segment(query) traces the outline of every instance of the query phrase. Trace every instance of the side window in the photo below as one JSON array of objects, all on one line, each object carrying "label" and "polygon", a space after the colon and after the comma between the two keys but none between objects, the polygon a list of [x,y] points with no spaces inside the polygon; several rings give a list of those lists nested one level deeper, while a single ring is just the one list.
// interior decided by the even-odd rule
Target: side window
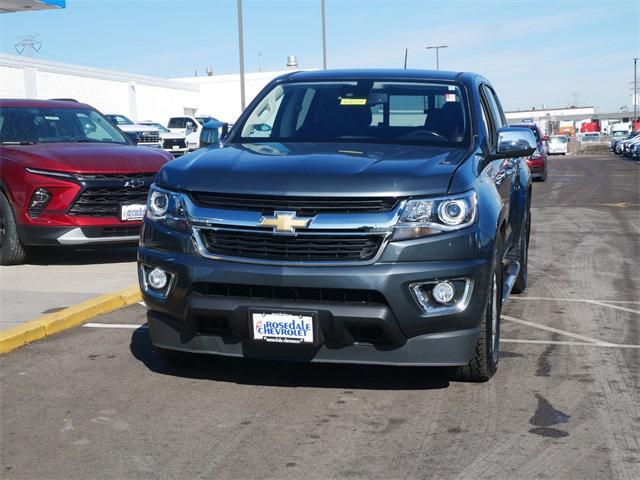
[{"label": "side window", "polygon": [[484,84],[482,87],[494,120],[494,124],[497,130],[498,129],[508,125],[503,112],[493,90]]},{"label": "side window", "polygon": [[497,134],[495,125],[494,121],[489,105],[488,101],[486,97],[486,92],[482,86],[480,89],[480,94],[482,114],[485,131],[487,133],[490,147],[495,147],[497,140]]}]

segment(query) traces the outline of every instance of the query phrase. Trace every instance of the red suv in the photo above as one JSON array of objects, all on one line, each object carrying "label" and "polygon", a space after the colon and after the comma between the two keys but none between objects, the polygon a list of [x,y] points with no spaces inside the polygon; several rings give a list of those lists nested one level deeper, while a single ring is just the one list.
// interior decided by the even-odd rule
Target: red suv
[{"label": "red suv", "polygon": [[74,101],[0,100],[0,265],[20,264],[25,258],[25,246],[72,245],[137,242],[144,213],[148,189],[160,167],[173,157],[162,150],[136,146],[126,135],[92,107]]},{"label": "red suv", "polygon": [[548,163],[547,152],[545,144],[545,140],[542,136],[538,126],[534,124],[523,124],[519,125],[510,125],[513,127],[522,127],[531,129],[536,137],[537,146],[536,150],[527,160],[527,164],[530,170],[531,178],[538,181],[546,181],[548,173]]}]

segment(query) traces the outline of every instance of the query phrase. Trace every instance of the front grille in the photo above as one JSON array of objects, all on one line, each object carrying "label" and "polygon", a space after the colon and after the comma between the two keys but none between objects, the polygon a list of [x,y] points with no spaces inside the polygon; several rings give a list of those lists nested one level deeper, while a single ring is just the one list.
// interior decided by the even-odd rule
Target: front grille
[{"label": "front grille", "polygon": [[163,148],[166,149],[172,149],[174,146],[182,149],[186,148],[186,144],[184,139],[164,139],[163,142]]},{"label": "front grille", "polygon": [[239,232],[208,230],[201,230],[201,234],[205,247],[209,253],[222,256],[282,261],[364,261],[373,258],[380,248],[382,241],[382,235],[346,235],[342,233],[326,235],[303,234],[296,236],[280,236],[269,233],[259,233],[251,231]]},{"label": "front grille", "polygon": [[300,216],[314,216],[320,213],[375,213],[388,212],[394,209],[400,199],[393,197],[367,198],[333,198],[299,197],[253,196],[235,195],[199,192],[190,193],[190,197],[195,204],[202,207],[230,210],[256,211],[271,215],[275,211],[294,211]]},{"label": "front grille", "polygon": [[134,189],[114,187],[87,187],[79,196],[75,201],[69,211],[70,215],[103,216],[120,216],[120,206],[123,204],[146,204],[148,191],[148,187]]},{"label": "front grille", "polygon": [[159,133],[157,132],[143,132],[138,135],[138,143],[158,143],[159,141]]},{"label": "front grille", "polygon": [[376,305],[389,305],[381,292],[369,290],[290,287],[277,287],[258,285],[249,285],[197,282],[192,285],[193,292],[202,295],[223,298],[236,298],[250,300],[284,301],[294,303],[322,303],[345,304]]}]

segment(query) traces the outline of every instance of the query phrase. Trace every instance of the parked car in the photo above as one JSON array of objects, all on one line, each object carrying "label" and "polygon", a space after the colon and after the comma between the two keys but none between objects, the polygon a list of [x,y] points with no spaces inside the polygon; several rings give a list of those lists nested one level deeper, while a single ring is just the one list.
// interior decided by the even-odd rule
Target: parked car
[{"label": "parked car", "polygon": [[100,113],[88,105],[75,102],[32,100],[0,100],[0,204],[0,265],[21,264],[29,246],[75,245],[109,243],[136,243],[145,209],[147,193],[155,175],[162,165],[173,157],[161,150],[136,147],[128,138]]},{"label": "parked car", "polygon": [[200,148],[200,138],[202,127],[205,123],[211,120],[218,121],[217,119],[211,116],[193,116],[185,115],[183,116],[179,116],[171,117],[167,123],[167,126],[171,132],[183,134],[186,136],[187,146],[190,151]]},{"label": "parked car", "polygon": [[635,137],[639,135],[640,131],[638,132],[632,132],[628,134],[625,138],[616,142],[614,146],[614,152],[617,154],[623,154],[628,143],[633,141]]},{"label": "parked car", "polygon": [[527,164],[534,180],[546,181],[548,173],[548,169],[547,152],[545,147],[544,140],[538,127],[534,124],[523,124],[519,125],[512,125],[516,127],[528,128],[534,133],[537,144],[537,148],[527,161]]},{"label": "parked car", "polygon": [[222,147],[195,151],[163,166],[152,187],[139,250],[139,279],[148,311],[149,336],[167,362],[193,362],[190,352],[255,358],[367,364],[452,366],[452,378],[485,382],[494,374],[499,360],[500,310],[509,294],[526,288],[531,192],[531,178],[525,160],[538,148],[532,129],[509,127],[495,92],[488,81],[477,74],[405,70],[349,70],[288,73],[275,79],[260,92],[224,139]]},{"label": "parked car", "polygon": [[613,131],[611,135],[611,140],[609,145],[609,149],[610,151],[615,153],[615,151],[617,143],[628,138],[630,134],[629,133],[625,131],[617,130],[618,131]]},{"label": "parked car", "polygon": [[141,125],[149,126],[158,130],[162,144],[162,148],[166,151],[170,152],[174,157],[182,155],[188,151],[185,135],[171,132],[171,131],[160,123],[148,120],[150,121],[145,121],[137,122]]},{"label": "parked car", "polygon": [[547,143],[547,151],[548,155],[555,155],[557,154],[562,155],[566,155],[568,151],[568,145],[569,141],[567,136],[563,135],[553,135],[548,138]]},{"label": "parked car", "polygon": [[629,156],[629,157],[633,156],[633,153],[640,142],[640,135],[636,135],[627,141],[623,142],[622,152],[625,156]]},{"label": "parked car", "polygon": [[135,123],[126,116],[118,114],[107,114],[106,117],[115,125],[128,135],[137,145],[158,148],[162,148],[162,144],[159,132],[157,128],[152,127]]}]

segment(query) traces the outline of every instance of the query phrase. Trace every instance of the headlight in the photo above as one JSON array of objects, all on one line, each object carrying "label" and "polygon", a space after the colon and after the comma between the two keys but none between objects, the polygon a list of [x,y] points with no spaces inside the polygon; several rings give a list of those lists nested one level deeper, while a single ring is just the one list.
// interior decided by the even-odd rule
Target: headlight
[{"label": "headlight", "polygon": [[446,197],[427,199],[416,199],[410,200],[406,203],[397,226],[391,240],[403,240],[422,237],[433,234],[465,228],[473,223],[476,217],[477,203],[476,193],[472,191],[463,194]]},{"label": "headlight", "polygon": [[150,189],[147,202],[147,218],[165,225],[171,228],[184,231],[187,228],[185,212],[181,193],[169,191],[158,187],[153,184]]}]

